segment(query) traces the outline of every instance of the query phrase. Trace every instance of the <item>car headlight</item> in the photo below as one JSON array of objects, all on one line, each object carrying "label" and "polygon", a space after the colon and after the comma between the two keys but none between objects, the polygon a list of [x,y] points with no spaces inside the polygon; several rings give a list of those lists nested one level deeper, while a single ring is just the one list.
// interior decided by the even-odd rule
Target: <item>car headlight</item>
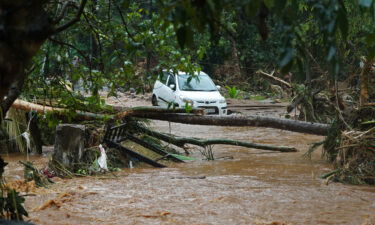
[{"label": "car headlight", "polygon": [[179,98],[183,101],[181,102],[187,103],[192,106],[193,106],[194,102],[193,100],[183,96],[179,96]]},{"label": "car headlight", "polygon": [[225,99],[221,99],[220,101],[219,99],[219,103],[226,103],[226,100]]}]

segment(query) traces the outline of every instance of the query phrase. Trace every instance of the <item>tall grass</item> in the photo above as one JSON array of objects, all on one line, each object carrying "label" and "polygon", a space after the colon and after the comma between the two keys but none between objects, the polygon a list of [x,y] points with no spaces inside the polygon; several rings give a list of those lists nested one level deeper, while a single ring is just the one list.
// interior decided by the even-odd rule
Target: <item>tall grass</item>
[{"label": "tall grass", "polygon": [[8,112],[6,118],[6,123],[2,123],[5,128],[6,132],[8,133],[9,139],[16,147],[20,152],[25,153],[26,151],[26,143],[24,139],[21,135],[27,128],[27,121],[25,113],[22,111],[10,108]]}]

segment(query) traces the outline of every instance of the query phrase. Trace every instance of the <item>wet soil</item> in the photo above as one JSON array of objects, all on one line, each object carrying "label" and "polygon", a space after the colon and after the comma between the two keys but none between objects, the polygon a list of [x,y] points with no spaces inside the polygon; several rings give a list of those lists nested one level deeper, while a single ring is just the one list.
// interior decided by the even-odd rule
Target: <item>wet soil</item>
[{"label": "wet soil", "polygon": [[[191,156],[199,160],[180,164],[169,164],[168,168],[159,169],[149,168],[124,169],[119,173],[70,179],[55,179],[56,183],[49,188],[30,189],[33,195],[26,197],[26,206],[30,213],[30,220],[37,224],[244,224],[375,224],[375,187],[365,186],[353,186],[336,183],[327,184],[318,176],[331,170],[331,166],[321,159],[319,152],[315,153],[310,161],[302,156],[307,151],[309,143],[322,140],[322,137],[267,128],[225,127],[186,125],[157,121],[152,124],[156,130],[189,137],[212,138],[229,138],[258,143],[293,146],[300,150],[296,153],[277,153],[232,146],[216,145],[212,148],[217,161],[205,161],[197,149],[193,148]],[[11,170],[6,175],[8,180],[16,179],[22,176],[22,169],[16,162],[21,158],[6,158],[10,163]],[[34,157],[37,166],[41,166],[47,161],[47,157]],[[276,117],[283,113],[278,109],[272,109],[276,114],[269,114]],[[251,109],[250,113],[266,113],[262,110],[255,112]],[[219,160],[227,156],[234,159]]]}]

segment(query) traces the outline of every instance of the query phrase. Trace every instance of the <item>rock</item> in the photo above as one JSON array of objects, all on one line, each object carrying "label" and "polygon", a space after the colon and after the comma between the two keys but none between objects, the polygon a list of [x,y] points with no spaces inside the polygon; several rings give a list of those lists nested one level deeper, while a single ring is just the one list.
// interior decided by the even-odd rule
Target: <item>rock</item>
[{"label": "rock", "polygon": [[136,93],[136,90],[134,88],[130,88],[129,91],[131,93]]},{"label": "rock", "polygon": [[75,165],[80,162],[84,150],[85,138],[85,126],[81,125],[71,124],[60,124],[56,129],[55,144],[52,159],[59,162],[68,169],[73,171],[76,170]]}]

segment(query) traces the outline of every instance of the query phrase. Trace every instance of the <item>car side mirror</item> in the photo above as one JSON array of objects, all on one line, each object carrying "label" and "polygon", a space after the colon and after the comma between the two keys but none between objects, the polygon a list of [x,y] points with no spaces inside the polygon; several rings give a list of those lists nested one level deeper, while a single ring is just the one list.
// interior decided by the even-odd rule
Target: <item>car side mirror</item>
[{"label": "car side mirror", "polygon": [[175,84],[170,84],[169,87],[173,90],[175,90],[176,87]]},{"label": "car side mirror", "polygon": [[216,86],[217,90],[220,90],[221,88],[221,86],[217,85]]}]

